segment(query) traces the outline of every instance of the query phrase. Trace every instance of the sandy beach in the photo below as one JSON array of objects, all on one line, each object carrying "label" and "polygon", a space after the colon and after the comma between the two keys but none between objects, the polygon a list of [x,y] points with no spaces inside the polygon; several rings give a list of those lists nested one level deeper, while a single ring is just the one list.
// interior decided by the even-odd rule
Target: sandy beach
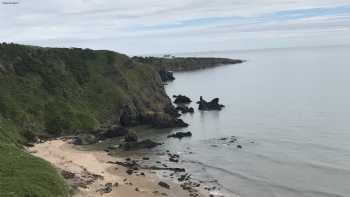
[{"label": "sandy beach", "polygon": [[[179,197],[190,196],[188,192],[182,189],[179,184],[173,183],[169,181],[165,182],[171,187],[169,189],[159,186],[159,180],[157,176],[149,170],[145,170],[137,174],[127,175],[126,168],[109,162],[118,160],[118,158],[110,156],[104,152],[100,151],[87,151],[79,150],[76,148],[66,140],[59,139],[38,144],[28,149],[30,153],[49,162],[59,170],[67,180],[76,190],[74,197],[85,197],[106,196],[104,197],[121,196],[145,197],[154,196],[173,196]],[[198,196],[205,196],[202,194],[198,194]]]}]

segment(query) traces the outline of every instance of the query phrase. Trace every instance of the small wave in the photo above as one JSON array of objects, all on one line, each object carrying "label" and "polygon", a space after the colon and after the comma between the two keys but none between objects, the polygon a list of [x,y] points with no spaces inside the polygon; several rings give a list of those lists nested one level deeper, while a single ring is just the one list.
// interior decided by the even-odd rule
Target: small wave
[{"label": "small wave", "polygon": [[[242,180],[254,183],[255,185],[259,185],[263,187],[269,187],[278,189],[286,191],[297,194],[296,196],[304,196],[307,194],[312,196],[323,197],[347,197],[344,195],[330,192],[322,191],[318,191],[308,190],[298,189],[287,186],[281,184],[277,184],[255,177],[248,176],[242,173],[234,172],[228,170],[223,168],[218,167],[203,163],[204,162],[189,160],[183,161],[185,163],[189,163],[201,166],[201,167],[206,173],[206,168],[219,171],[226,174],[230,175],[234,177],[237,177]],[[219,183],[220,179],[217,184],[224,189],[232,193],[237,195],[237,192],[232,190],[232,188],[229,188]],[[273,194],[273,190],[269,192],[269,196],[271,196],[272,197],[277,195]]]}]

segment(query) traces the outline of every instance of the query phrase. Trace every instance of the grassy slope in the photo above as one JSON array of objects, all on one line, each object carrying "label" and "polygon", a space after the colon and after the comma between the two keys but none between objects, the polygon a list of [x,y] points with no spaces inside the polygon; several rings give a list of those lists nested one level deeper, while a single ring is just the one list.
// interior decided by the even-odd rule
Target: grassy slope
[{"label": "grassy slope", "polygon": [[163,112],[165,106],[169,104],[169,99],[166,95],[156,71],[150,66],[135,63],[125,55],[107,51],[98,51],[75,49],[43,48],[10,44],[1,44],[0,49],[0,165],[0,196],[68,196],[68,191],[62,179],[46,162],[33,157],[21,150],[20,145],[31,140],[36,136],[58,136],[66,134],[73,134],[92,131],[103,126],[118,124],[121,107],[127,104],[141,113],[158,112]]}]

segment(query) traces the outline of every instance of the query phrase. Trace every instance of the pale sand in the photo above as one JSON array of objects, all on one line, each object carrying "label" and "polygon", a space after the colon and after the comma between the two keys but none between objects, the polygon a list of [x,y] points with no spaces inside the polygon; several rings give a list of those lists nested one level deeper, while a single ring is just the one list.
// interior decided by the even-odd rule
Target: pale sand
[{"label": "pale sand", "polygon": [[[185,191],[177,184],[166,181],[170,185],[170,189],[166,189],[159,186],[158,185],[159,180],[156,175],[146,171],[144,172],[146,176],[126,175],[126,168],[112,164],[106,163],[109,161],[116,161],[117,158],[109,156],[104,152],[100,151],[84,151],[76,149],[73,145],[63,140],[54,140],[38,144],[28,150],[34,155],[39,157],[53,164],[56,168],[74,173],[78,176],[85,172],[103,176],[103,180],[99,179],[90,185],[85,189],[79,187],[77,192],[73,197],[93,197],[97,196],[112,197],[138,197],[163,196],[167,193],[167,196],[182,197],[189,196],[189,192]],[[96,190],[103,188],[106,183],[120,183],[117,187],[113,186],[113,191],[109,193],[101,195],[101,193]],[[140,190],[135,192],[136,187]],[[154,191],[158,191],[160,193],[154,193]],[[125,177],[128,181],[124,181]],[[132,182],[132,185],[127,184]],[[205,196],[209,196],[209,194],[205,195]]]}]

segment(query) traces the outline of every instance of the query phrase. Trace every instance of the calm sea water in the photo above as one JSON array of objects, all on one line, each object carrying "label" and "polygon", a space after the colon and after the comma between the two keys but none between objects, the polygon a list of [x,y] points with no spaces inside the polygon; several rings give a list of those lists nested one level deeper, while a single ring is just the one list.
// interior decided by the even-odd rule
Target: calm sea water
[{"label": "calm sea water", "polygon": [[[181,117],[191,125],[183,131],[193,131],[193,138],[180,140],[168,139],[164,148],[181,153],[183,159],[182,164],[189,168],[195,179],[204,180],[215,182],[222,187],[222,191],[227,195],[247,197],[331,197],[350,196],[350,93],[349,89],[350,81],[350,47],[329,47],[327,48],[309,48],[210,53],[204,54],[187,54],[191,56],[202,56],[236,58],[249,60],[243,64],[226,66],[191,72],[175,73],[176,80],[165,87],[169,95],[178,94],[184,94],[196,101],[203,95],[207,100],[218,96],[226,108],[219,112],[201,112],[197,110],[193,115],[188,114]],[[222,143],[220,137],[238,136],[238,142],[233,145]],[[236,144],[241,144],[243,149],[236,148]],[[198,108],[194,102],[193,107]]]}]

